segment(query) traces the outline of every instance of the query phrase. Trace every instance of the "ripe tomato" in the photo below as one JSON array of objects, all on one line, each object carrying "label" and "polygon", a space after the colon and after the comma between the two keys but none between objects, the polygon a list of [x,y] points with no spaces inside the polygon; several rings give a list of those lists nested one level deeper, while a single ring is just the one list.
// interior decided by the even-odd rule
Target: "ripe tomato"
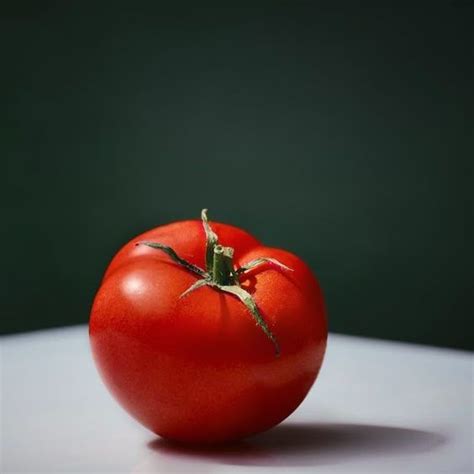
[{"label": "ripe tomato", "polygon": [[306,264],[290,252],[265,246],[248,233],[231,225],[212,223],[212,229],[203,210],[203,222],[196,220],[177,222],[152,229],[129,242],[114,257],[105,274],[92,306],[89,330],[94,359],[106,385],[122,406],[141,423],[160,436],[185,442],[211,443],[237,439],[266,430],[282,421],[302,402],[315,380],[323,360],[327,337],[325,310],[319,285]]}]

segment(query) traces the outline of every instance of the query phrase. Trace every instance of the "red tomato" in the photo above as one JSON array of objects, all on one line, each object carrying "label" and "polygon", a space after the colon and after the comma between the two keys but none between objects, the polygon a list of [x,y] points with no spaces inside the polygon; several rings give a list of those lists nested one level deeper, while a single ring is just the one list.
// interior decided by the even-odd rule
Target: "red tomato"
[{"label": "red tomato", "polygon": [[[323,360],[327,337],[325,310],[319,285],[306,264],[290,252],[265,246],[248,233],[230,225],[213,222],[212,226],[221,246],[209,240],[200,221],[190,220],[157,227],[133,239],[120,250],[109,265],[94,301],[91,313],[89,332],[94,359],[106,385],[122,406],[141,423],[160,436],[185,442],[211,443],[237,439],[269,429],[290,415],[304,399],[315,380]],[[183,292],[203,277],[176,262],[160,248],[151,248],[151,241],[172,247],[178,256],[203,270],[207,283],[182,297]],[[227,264],[219,268],[228,270],[227,279],[216,283],[212,252],[222,251],[221,245],[234,250],[227,253]],[[251,298],[247,304],[224,288],[232,288]],[[257,261],[255,268],[244,271],[246,264],[260,258],[270,258],[278,261]],[[262,319],[261,325],[255,323],[259,315]]]}]

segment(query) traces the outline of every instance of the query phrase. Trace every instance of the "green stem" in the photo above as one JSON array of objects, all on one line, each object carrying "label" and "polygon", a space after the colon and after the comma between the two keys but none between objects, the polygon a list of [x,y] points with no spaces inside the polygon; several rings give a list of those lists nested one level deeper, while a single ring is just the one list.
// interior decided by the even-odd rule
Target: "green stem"
[{"label": "green stem", "polygon": [[206,247],[205,252],[206,270],[202,269],[181,257],[169,246],[156,242],[137,242],[136,245],[145,245],[164,252],[175,262],[187,270],[200,277],[195,283],[182,294],[181,298],[200,288],[207,286],[230,294],[236,297],[245,305],[257,324],[273,344],[276,356],[280,355],[280,347],[275,336],[267,325],[250,293],[240,287],[239,276],[261,265],[268,263],[280,269],[292,271],[287,266],[275,259],[265,257],[257,258],[236,270],[233,264],[234,248],[222,246],[218,242],[218,237],[209,224],[206,208],[200,213],[206,237]]},{"label": "green stem", "polygon": [[218,243],[218,238],[217,236],[210,226],[207,215],[207,209],[203,209],[201,212],[201,218],[206,237],[206,254],[205,252],[206,269],[207,273],[212,274],[213,268],[214,248]]},{"label": "green stem", "polygon": [[218,285],[231,285],[235,283],[235,272],[233,266],[233,257],[234,251],[232,247],[225,247],[221,245],[216,245],[214,248],[212,272],[212,281]]}]

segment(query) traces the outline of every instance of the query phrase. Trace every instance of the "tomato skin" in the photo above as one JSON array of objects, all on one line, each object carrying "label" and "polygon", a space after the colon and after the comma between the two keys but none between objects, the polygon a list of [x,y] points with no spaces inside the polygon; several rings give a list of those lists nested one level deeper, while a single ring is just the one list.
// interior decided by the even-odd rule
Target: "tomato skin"
[{"label": "tomato skin", "polygon": [[175,263],[165,253],[137,243],[146,240],[158,242],[172,246],[179,255],[204,269],[205,235],[200,221],[183,221],[156,228],[133,239],[120,250],[109,265],[93,303],[89,327],[90,341],[95,362],[106,385],[122,406],[135,418],[158,435],[183,442],[212,443],[238,439],[271,428],[292,413],[303,400],[314,382],[321,366],[326,346],[327,330],[324,303],[318,283],[305,263],[289,252],[264,246],[248,233],[233,226],[213,222],[212,227],[222,244],[235,248],[235,265],[240,266],[258,257],[272,257],[291,268],[291,273],[265,264],[240,277],[241,286],[252,295],[264,318],[280,345],[282,354],[277,358],[272,343],[255,323],[247,309],[236,297],[207,286],[200,288],[180,300],[180,295],[195,282],[198,277]]}]

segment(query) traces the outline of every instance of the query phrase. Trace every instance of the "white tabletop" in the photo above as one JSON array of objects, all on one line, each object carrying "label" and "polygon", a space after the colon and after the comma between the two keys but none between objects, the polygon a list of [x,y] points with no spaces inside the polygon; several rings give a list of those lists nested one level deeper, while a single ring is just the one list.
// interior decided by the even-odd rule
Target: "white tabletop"
[{"label": "white tabletop", "polygon": [[294,414],[278,427],[266,433],[226,447],[202,450],[178,447],[157,437],[130,418],[109,395],[99,378],[90,356],[86,326],[5,337],[1,338],[1,472],[77,472],[176,473],[201,472],[205,473],[308,472],[322,473],[345,472],[383,472],[398,473],[473,472],[473,357],[470,353],[330,334],[327,356],[320,376],[306,400]]}]

